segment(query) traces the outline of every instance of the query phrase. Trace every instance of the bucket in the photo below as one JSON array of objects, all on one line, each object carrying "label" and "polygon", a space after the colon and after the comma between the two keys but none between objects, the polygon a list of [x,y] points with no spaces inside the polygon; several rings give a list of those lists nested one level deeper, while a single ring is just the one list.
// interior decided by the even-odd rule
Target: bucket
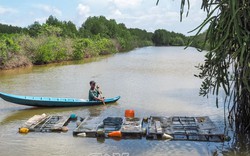
[{"label": "bucket", "polygon": [[134,118],[135,114],[134,110],[125,110],[125,117],[130,118]]}]

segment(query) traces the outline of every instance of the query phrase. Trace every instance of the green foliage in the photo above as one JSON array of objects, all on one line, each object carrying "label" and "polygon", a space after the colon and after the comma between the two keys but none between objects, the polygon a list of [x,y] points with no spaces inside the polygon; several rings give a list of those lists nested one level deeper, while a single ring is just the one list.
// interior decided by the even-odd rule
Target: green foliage
[{"label": "green foliage", "polygon": [[30,61],[24,56],[22,55],[21,51],[22,47],[20,46],[18,41],[19,35],[0,35],[0,69],[8,69],[15,68],[17,67],[30,65]]},{"label": "green foliage", "polygon": [[[147,45],[152,45],[152,41],[151,38],[152,37],[152,33],[148,33],[147,31],[138,29],[127,29],[125,25],[123,24],[117,24],[115,20],[111,19],[112,20],[107,20],[104,16],[101,16],[97,17],[89,17],[82,25],[79,30],[79,33],[81,37],[88,38],[92,38],[95,40],[96,36],[98,36],[101,38],[114,39],[118,41],[120,43],[115,45],[117,50],[124,51],[130,50],[136,47],[146,46]],[[108,48],[111,52],[107,52],[105,49],[98,53],[113,53],[112,52],[113,51],[116,51],[109,48]],[[112,42],[110,40],[108,46],[109,47],[111,47],[110,46]],[[108,43],[104,40],[100,42],[102,43],[103,42]],[[94,41],[97,43],[97,48],[98,46],[98,42]],[[104,49],[99,47],[98,49]]]},{"label": "green foliage", "polygon": [[42,25],[38,22],[34,22],[32,25],[28,26],[28,34],[32,37],[37,37],[41,32]]},{"label": "green foliage", "polygon": [[168,31],[161,29],[159,29],[155,31],[152,37],[152,39],[155,45],[158,46],[164,46],[162,45],[168,46],[170,41],[170,37],[169,32],[166,32]]},{"label": "green foliage", "polygon": [[41,45],[39,46],[41,47],[38,47],[34,60],[34,64],[42,64],[52,62],[54,60],[53,47],[56,46],[52,43],[49,42]]},{"label": "green foliage", "polygon": [[59,27],[46,24],[43,24],[40,30],[40,35],[51,36],[58,36],[56,37],[62,36],[62,32],[63,32],[61,28]]},{"label": "green foliage", "polygon": [[89,17],[82,25],[80,29],[80,36],[85,37],[92,37],[96,35],[100,34],[101,37],[108,38],[114,38],[117,36],[117,32],[118,26],[115,20],[108,20],[103,16],[98,16],[100,17],[93,16],[95,17]]},{"label": "green foliage", "polygon": [[55,37],[50,37],[48,38],[38,46],[37,51],[36,51],[33,59],[32,60],[34,64],[44,64],[52,62],[62,61],[65,60],[66,56],[66,49],[59,43],[63,42],[59,39]]},{"label": "green foliage", "polygon": [[128,29],[130,33],[132,36],[136,36],[138,39],[143,40],[151,41],[153,33],[147,32],[146,30],[142,30],[137,28],[131,28],[129,29]]},{"label": "green foliage", "polygon": [[1,40],[0,41],[0,65],[3,65],[4,63],[8,58],[8,54],[7,47],[5,41]]},{"label": "green foliage", "polygon": [[205,42],[206,36],[207,31],[204,32],[195,36],[188,37],[190,38],[188,39],[192,42],[190,42],[190,46],[194,47],[200,50],[209,50],[209,43],[207,42]]},{"label": "green foliage", "polygon": [[185,43],[183,39],[184,38],[178,37],[174,37],[176,38],[173,38],[172,44],[176,46],[181,46],[185,45]]},{"label": "green foliage", "polygon": [[85,39],[80,39],[76,40],[74,47],[73,55],[73,59],[77,59],[77,60],[85,58],[99,55],[103,55],[108,54],[115,53],[116,51],[115,45],[113,43],[110,39],[102,38],[100,36],[96,36],[94,40],[93,39],[83,38]]},{"label": "green foliage", "polygon": [[0,33],[10,34],[21,33],[24,29],[20,27],[9,25],[4,24],[0,24]]},{"label": "green foliage", "polygon": [[178,33],[170,32],[163,29],[159,29],[157,30],[156,30],[152,36],[152,40],[155,45],[158,46],[184,46],[186,43],[187,37],[182,34]]},{"label": "green foliage", "polygon": [[66,22],[67,21],[64,21],[62,27],[62,32],[63,36],[67,37],[76,38],[74,37],[78,36],[78,31],[75,25],[75,24],[70,21]]},{"label": "green foliage", "polygon": [[114,53],[116,52],[116,50],[115,46],[110,39],[102,38],[95,41],[95,42],[97,49],[97,50],[100,56],[101,55],[102,55]]},{"label": "green foliage", "polygon": [[[250,13],[250,1],[240,0],[223,0],[219,1],[213,0],[202,0],[202,9],[207,12],[207,16],[203,22],[195,29],[193,31],[197,31],[196,38],[208,23],[209,27],[206,33],[203,46],[203,50],[208,44],[208,51],[205,56],[205,62],[201,65],[197,66],[201,73],[196,76],[204,80],[203,81],[200,90],[200,95],[207,96],[211,93],[216,95],[216,104],[218,108],[218,97],[221,90],[226,94],[224,107],[226,107],[226,103],[229,111],[228,118],[231,125],[235,126],[236,137],[235,142],[237,150],[240,154],[242,148],[249,151],[250,133],[250,69],[249,65],[250,61]],[[181,16],[183,12],[186,1],[190,7],[189,0],[188,0],[181,0]],[[193,40],[190,41],[189,45],[191,45]]]},{"label": "green foliage", "polygon": [[35,22],[31,25],[27,27],[29,28],[23,32],[27,31],[30,36],[32,37],[36,37],[39,35],[48,35],[46,36],[54,35],[63,37],[67,37],[74,38],[77,36],[78,36],[78,31],[75,25],[75,24],[70,21],[59,21],[56,17],[50,16],[49,17],[46,21],[46,23],[42,25],[39,22]]},{"label": "green foliage", "polygon": [[41,43],[43,43],[46,39],[45,37],[41,37],[33,38],[28,35],[21,35],[17,37],[17,41],[19,46],[20,46],[20,52],[21,54],[27,56],[31,61],[34,56],[34,55],[37,50],[37,49]]},{"label": "green foliage", "polygon": [[48,19],[46,20],[46,24],[53,26],[60,27],[62,24],[62,22],[60,21],[55,17],[51,15],[50,15]]},{"label": "green foliage", "polygon": [[136,28],[132,28],[128,29],[132,37],[133,38],[131,43],[129,43],[135,47],[151,46],[153,45],[152,40],[153,33],[150,33],[145,30],[143,30]]},{"label": "green foliage", "polygon": [[70,21],[66,22],[68,21],[60,21],[55,17],[54,17],[51,15],[46,21],[46,25],[56,27],[56,28],[60,28],[60,35],[64,37],[68,37],[75,38],[78,34],[77,28],[76,28],[75,24]]},{"label": "green foliage", "polygon": [[[118,24],[113,18],[109,20],[102,16],[89,17],[77,31],[75,24],[70,21],[59,21],[55,16],[50,16],[43,25],[38,22],[35,22],[26,28],[23,28],[21,32],[16,37],[15,41],[10,40],[2,41],[0,42],[1,54],[1,63],[3,60],[9,60],[12,52],[17,51],[21,54],[20,58],[24,60],[28,60],[34,64],[44,64],[52,62],[56,62],[66,60],[84,59],[85,58],[115,53],[119,51],[127,51],[137,47],[149,46],[153,46],[152,38],[154,34],[141,29],[133,28],[128,29],[123,23]],[[170,38],[163,39],[164,45],[183,45],[185,35],[176,34],[165,30],[161,30],[167,33]],[[20,50],[12,49],[14,44],[19,46]],[[9,30],[14,27],[9,26]],[[1,31],[1,24],[0,29]]]},{"label": "green foliage", "polygon": [[84,59],[82,58],[87,57],[86,55],[88,54],[86,53],[90,51],[90,49],[92,50],[94,44],[92,40],[85,38],[87,39],[80,39],[76,40],[76,43],[74,45],[73,55],[73,59],[77,60]]},{"label": "green foliage", "polygon": [[0,40],[0,65],[2,65],[9,59],[14,55],[18,53],[20,49],[20,48],[15,39],[15,35],[1,35]]}]

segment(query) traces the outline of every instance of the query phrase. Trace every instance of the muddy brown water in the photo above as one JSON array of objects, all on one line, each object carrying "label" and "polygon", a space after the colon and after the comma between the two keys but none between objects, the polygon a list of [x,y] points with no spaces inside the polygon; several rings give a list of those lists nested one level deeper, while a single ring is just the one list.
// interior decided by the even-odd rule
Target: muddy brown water
[{"label": "muddy brown water", "polygon": [[115,104],[89,107],[57,108],[37,108],[18,105],[6,102],[0,99],[0,156],[33,155],[45,156],[50,155],[58,156],[65,155],[75,156],[84,155],[116,155],[128,154],[132,156],[172,155],[175,156],[184,155],[201,156],[212,155],[217,150],[219,154],[221,149],[226,145],[222,143],[177,141],[151,141],[143,139],[141,140],[125,140],[117,141],[110,139],[99,141],[93,138],[78,138],[72,136],[73,126],[68,133],[30,133],[26,135],[21,135],[17,133],[19,126],[23,124],[26,120],[36,114],[67,115],[74,113],[80,116],[98,116],[102,117],[111,116],[123,116],[126,109],[134,109],[137,116],[141,117],[153,115],[163,115],[170,116],[174,115],[191,116],[199,116],[208,115],[223,132],[223,107],[222,102],[217,109],[214,98],[208,98],[199,97],[199,89],[201,81],[192,75],[197,74],[197,70],[194,66],[203,61],[205,55],[192,48],[184,50],[184,47],[147,47],[138,49],[125,53],[121,53],[106,57],[94,59],[86,62],[56,64],[44,66],[37,66],[29,68],[6,71],[0,71],[0,91],[20,95],[59,97],[88,98],[89,80],[95,80],[101,87],[106,98],[120,95],[121,99]]}]

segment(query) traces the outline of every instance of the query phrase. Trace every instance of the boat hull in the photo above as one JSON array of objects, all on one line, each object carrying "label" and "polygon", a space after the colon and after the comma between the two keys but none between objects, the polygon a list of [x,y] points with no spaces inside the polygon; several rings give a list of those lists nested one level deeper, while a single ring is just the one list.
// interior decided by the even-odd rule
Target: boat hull
[{"label": "boat hull", "polygon": [[[80,99],[68,98],[60,98],[44,97],[40,97],[24,96],[14,95],[0,92],[0,97],[4,100],[12,103],[29,106],[42,107],[71,107],[84,106],[103,105],[103,102],[99,101],[92,101]],[[119,100],[121,96],[117,96],[117,97],[105,99],[105,104],[113,103]]]}]

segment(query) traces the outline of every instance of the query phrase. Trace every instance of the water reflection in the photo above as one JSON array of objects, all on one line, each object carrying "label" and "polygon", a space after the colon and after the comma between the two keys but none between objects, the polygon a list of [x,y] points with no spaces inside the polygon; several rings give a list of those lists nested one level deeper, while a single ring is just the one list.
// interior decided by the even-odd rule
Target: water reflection
[{"label": "water reflection", "polygon": [[[16,155],[21,153],[25,155],[59,155],[88,155],[95,152],[107,153],[122,152],[127,152],[133,155],[141,155],[145,156],[158,155],[212,155],[217,148],[222,146],[220,143],[189,142],[181,141],[173,141],[169,142],[163,141],[133,140],[125,140],[117,141],[109,139],[99,142],[95,139],[89,138],[78,138],[72,137],[72,133],[54,134],[33,133],[23,136],[16,133],[18,128],[25,120],[34,115],[44,113],[62,115],[68,115],[74,113],[80,116],[124,116],[124,109],[134,109],[137,116],[141,117],[153,115],[164,115],[168,116],[175,115],[205,115],[210,116],[219,126],[223,128],[223,106],[221,102],[219,108],[215,107],[214,100],[199,97],[198,92],[200,84],[200,80],[192,76],[198,72],[194,66],[203,61],[203,54],[191,48],[185,51],[182,47],[148,47],[134,50],[128,53],[117,54],[111,57],[102,58],[98,61],[85,63],[65,65],[53,65],[36,67],[15,73],[0,73],[0,91],[15,94],[35,96],[61,97],[84,98],[88,98],[89,81],[95,79],[101,86],[105,97],[113,97],[119,95],[122,97],[117,104],[88,107],[66,108],[29,108],[8,103],[0,100],[0,150],[2,155]],[[14,150],[7,149],[21,147]]]},{"label": "water reflection", "polygon": [[38,114],[42,114],[45,113],[51,115],[55,115],[59,114],[61,115],[65,115],[69,116],[71,113],[78,114],[78,115],[83,117],[90,116],[101,116],[102,112],[103,112],[110,107],[112,107],[109,105],[117,105],[117,103],[114,103],[112,104],[100,106],[96,106],[80,107],[69,107],[47,108],[43,108],[31,107],[19,110],[17,110],[13,112],[9,115],[0,121],[0,126],[6,124],[19,121],[26,120],[31,117]]}]

